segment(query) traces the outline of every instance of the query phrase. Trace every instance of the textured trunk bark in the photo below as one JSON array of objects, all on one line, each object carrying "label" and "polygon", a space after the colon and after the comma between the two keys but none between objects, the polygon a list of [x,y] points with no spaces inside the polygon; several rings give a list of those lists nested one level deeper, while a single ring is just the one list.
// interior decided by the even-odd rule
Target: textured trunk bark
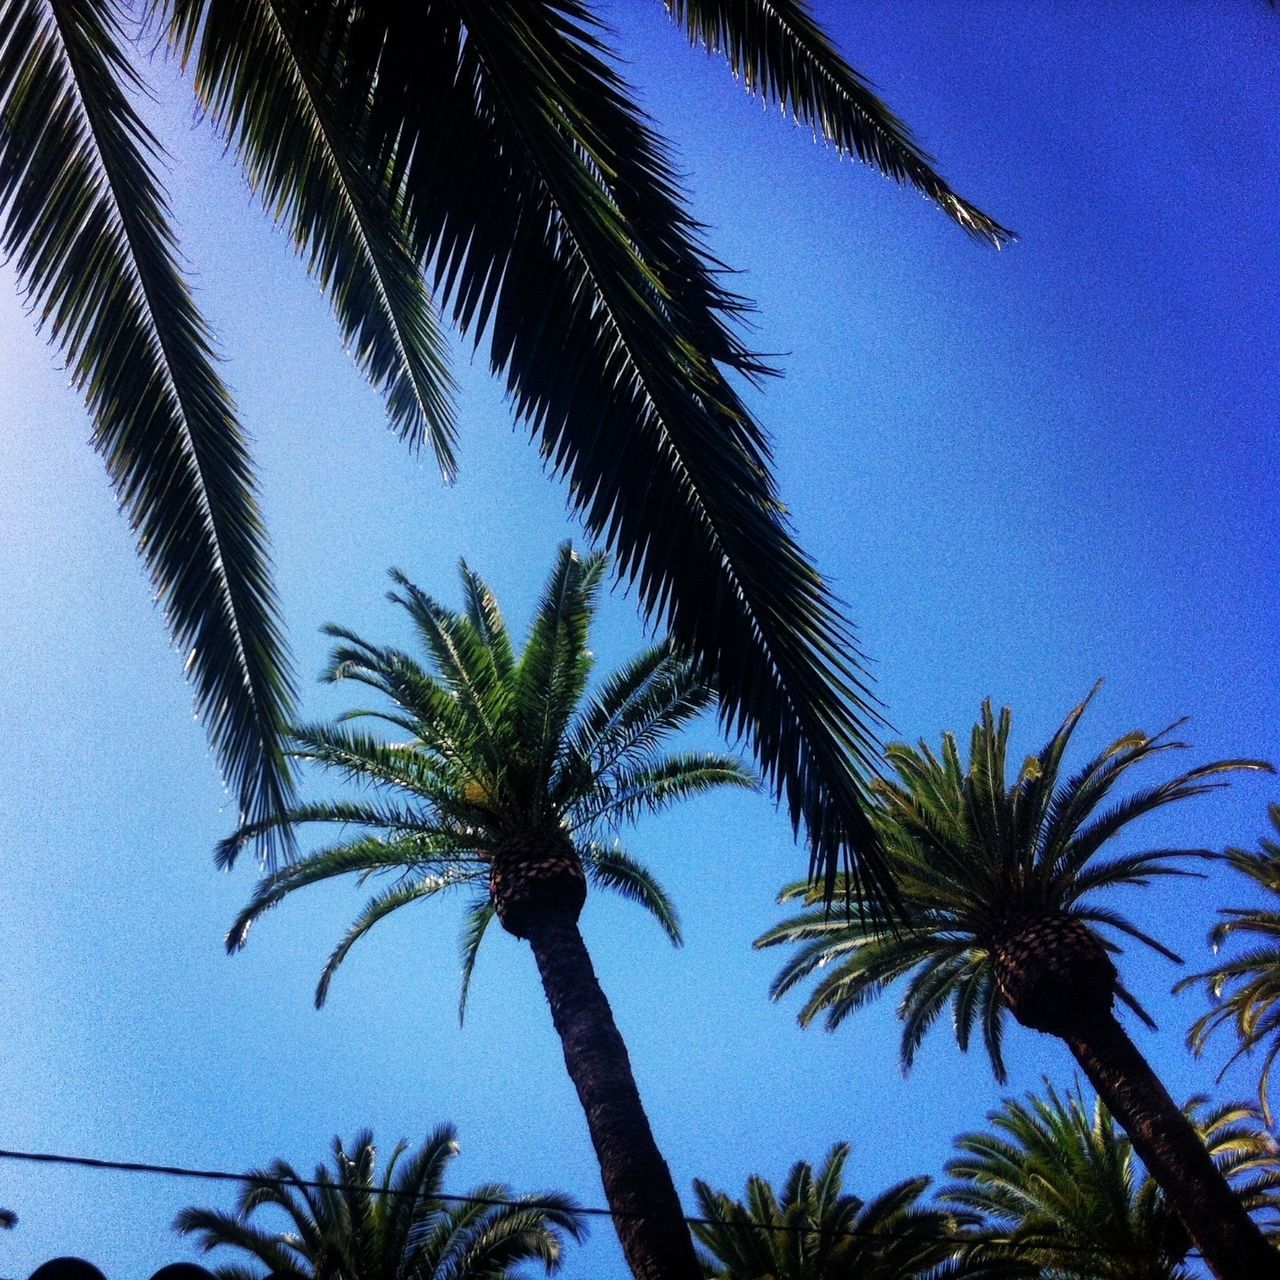
[{"label": "textured trunk bark", "polygon": [[1105,1104],[1128,1134],[1136,1151],[1182,1221],[1196,1247],[1218,1280],[1275,1280],[1280,1277],[1280,1255],[1268,1243],[1214,1163],[1192,1125],[1171,1098],[1142,1055],[1111,1012],[1107,1009],[1082,1018],[1062,1036]]},{"label": "textured trunk bark", "polygon": [[699,1280],[700,1271],[683,1211],[668,1168],[657,1147],[640,1100],[625,1048],[573,915],[549,909],[526,922],[527,937],[534,954],[570,1075],[584,1110],[601,1171],[604,1190],[628,1264],[636,1280]]}]

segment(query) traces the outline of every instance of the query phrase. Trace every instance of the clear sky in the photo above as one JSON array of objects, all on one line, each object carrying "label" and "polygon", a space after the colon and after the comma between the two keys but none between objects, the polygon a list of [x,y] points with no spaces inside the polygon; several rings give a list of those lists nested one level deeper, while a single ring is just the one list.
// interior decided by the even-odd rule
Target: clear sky
[{"label": "clear sky", "polygon": [[[1035,750],[1099,675],[1107,682],[1078,736],[1085,747],[1189,714],[1185,764],[1244,753],[1280,761],[1277,311],[1279,17],[1261,3],[816,4],[843,50],[912,125],[954,185],[1022,236],[1003,254],[975,246],[921,199],[833,155],[747,100],[719,64],[689,50],[656,5],[627,0],[610,9],[642,100],[673,138],[713,246],[759,304],[755,345],[783,356],[786,375],[753,401],[775,439],[782,491],[803,540],[848,602],[900,737],[967,731],[984,696],[1013,705],[1017,753]],[[426,904],[384,924],[354,951],[320,1014],[310,996],[326,954],[363,900],[347,885],[307,893],[262,921],[242,956],[226,958],[220,938],[255,880],[252,865],[217,874],[210,851],[234,820],[164,630],[66,379],[23,315],[6,269],[0,296],[0,722],[9,757],[0,778],[4,849],[0,1147],[242,1169],[282,1156],[307,1168],[365,1124],[389,1147],[451,1118],[463,1141],[451,1191],[492,1178],[603,1202],[594,1161],[528,953],[496,930],[482,951],[466,1027],[456,1025],[458,902]],[[265,225],[234,167],[161,71],[156,122],[176,158],[170,183],[193,276],[255,446],[281,595],[310,719],[342,709],[349,694],[313,683],[327,650],[318,626],[335,620],[374,638],[406,638],[382,591],[392,564],[447,601],[457,601],[455,559],[465,554],[522,628],[556,543],[575,530],[479,359],[461,351],[462,480],[449,490],[384,429],[380,403],[344,355],[324,303],[283,240]],[[772,895],[805,865],[784,821],[762,797],[732,796],[643,823],[628,840],[675,894],[689,943],[675,952],[635,909],[593,898],[582,925],[626,1040],[656,1134],[685,1196],[695,1176],[729,1191],[851,1139],[850,1188],[866,1196],[909,1174],[939,1173],[956,1134],[979,1126],[1000,1095],[981,1056],[960,1057],[939,1026],[906,1082],[898,1071],[892,998],[830,1035],[795,1028],[795,1001],[772,1007],[765,993],[780,954],[753,955],[749,942],[778,918]],[[0,1197],[23,1221],[0,1241],[0,1276],[22,1277],[53,1253],[79,1253],[122,1280],[191,1253],[168,1229],[180,1205],[230,1203],[226,1187],[0,1163]],[[1161,1026],[1136,1035],[1177,1098],[1211,1087],[1223,1050],[1197,1064],[1182,1047],[1200,998],[1168,996],[1175,967],[1134,954],[1121,969]],[[1255,777],[1136,829],[1144,844],[1253,844],[1280,783]],[[1242,891],[1221,874],[1180,887],[1160,886],[1119,903],[1202,967],[1212,911]],[[1055,1041],[1010,1027],[1011,1095],[1074,1074]],[[603,669],[622,661],[642,639],[630,600],[608,599],[595,646]],[[625,1268],[607,1227],[564,1268],[569,1280],[621,1280]],[[1229,1076],[1225,1094],[1247,1094],[1248,1070]]]}]

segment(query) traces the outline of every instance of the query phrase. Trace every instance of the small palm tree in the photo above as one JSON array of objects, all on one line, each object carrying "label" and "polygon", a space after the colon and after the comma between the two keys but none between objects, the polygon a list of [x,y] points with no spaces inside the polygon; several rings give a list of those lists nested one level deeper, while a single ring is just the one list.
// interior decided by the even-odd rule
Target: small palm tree
[{"label": "small palm tree", "polygon": [[[1176,961],[1176,954],[1094,897],[1105,890],[1187,872],[1174,859],[1214,856],[1208,851],[1155,849],[1102,858],[1110,840],[1144,814],[1220,787],[1225,773],[1270,767],[1259,761],[1229,760],[1205,765],[1115,800],[1112,793],[1132,768],[1186,745],[1171,738],[1173,726],[1155,735],[1135,732],[1113,742],[1069,778],[1062,775],[1062,755],[1093,693],[1067,717],[1044,748],[1025,762],[1012,783],[1007,782],[1008,708],[996,718],[988,701],[972,734],[967,768],[952,734],[945,735],[941,753],[897,743],[887,753],[898,779],[882,783],[878,819],[909,918],[897,927],[879,905],[850,885],[851,914],[826,912],[819,905],[767,932],[755,945],[800,944],[772,986],[775,999],[820,970],[822,975],[799,1015],[803,1025],[823,1014],[830,1029],[897,979],[912,975],[900,1004],[903,1065],[909,1068],[923,1036],[949,1003],[962,1050],[978,1027],[999,1080],[1006,1078],[1000,1044],[1006,1011],[1024,1026],[1062,1038],[1126,1132],[1218,1275],[1253,1276],[1276,1264],[1272,1253],[1112,1010],[1117,997],[1150,1025],[1151,1021],[1117,975],[1111,956],[1121,949],[1098,928],[1135,939]],[[784,889],[782,901],[810,899],[806,885]]]},{"label": "small palm tree", "polygon": [[[623,1249],[637,1277],[693,1277],[697,1263],[673,1182],[650,1132],[623,1044],[577,926],[590,881],[642,903],[678,941],[676,912],[651,875],[616,845],[611,833],[618,824],[719,786],[754,787],[754,776],[735,759],[708,753],[664,754],[666,739],[713,702],[710,688],[668,644],[653,645],[603,682],[593,698],[586,695],[592,664],[587,635],[607,561],[599,554],[580,561],[567,543],[562,545],[522,652],[517,654],[491,591],[463,564],[464,614],[443,608],[397,572],[392,599],[409,611],[434,671],[400,650],[373,645],[339,628],[328,677],[370,685],[391,704],[385,711],[353,711],[341,719],[371,718],[394,728],[402,740],[392,743],[337,723],[302,727],[293,734],[296,755],[373,786],[379,800],[326,802],[298,807],[284,815],[289,822],[336,824],[345,831],[341,841],[264,877],[227,936],[230,951],[243,946],[253,921],[300,888],[337,877],[389,876],[393,882],[369,902],[330,957],[316,993],[322,1004],[332,975],[357,940],[394,910],[448,891],[472,890],[463,935],[464,995],[480,942],[493,919],[533,951],[571,1077],[582,1101]],[[250,824],[221,845],[218,858],[225,866],[258,829]]]},{"label": "small palm tree", "polygon": [[[1030,1096],[1025,1103],[1009,1099],[989,1117],[991,1131],[963,1135],[955,1141],[962,1154],[948,1163],[945,1170],[955,1181],[942,1190],[941,1199],[959,1211],[979,1216],[981,1236],[997,1233],[1013,1247],[976,1245],[972,1257],[990,1256],[1031,1280],[1047,1275],[1057,1280],[1191,1280],[1184,1264],[1192,1242],[1154,1180],[1139,1166],[1132,1146],[1100,1099],[1090,1109],[1079,1090],[1062,1097],[1048,1083],[1046,1097]],[[1280,1206],[1280,1164],[1275,1143],[1252,1108],[1235,1102],[1210,1107],[1204,1097],[1195,1097],[1183,1111],[1225,1178],[1251,1213],[1268,1213],[1272,1226]]]},{"label": "small palm tree", "polygon": [[921,1206],[917,1203],[931,1181],[923,1176],[899,1182],[867,1203],[842,1190],[843,1174],[850,1150],[849,1143],[837,1143],[817,1173],[807,1161],[797,1161],[790,1170],[781,1198],[762,1176],[747,1179],[745,1201],[738,1201],[698,1180],[694,1182],[702,1222],[694,1224],[694,1235],[709,1253],[704,1267],[707,1280],[925,1280],[952,1256],[955,1247],[946,1240],[972,1219],[971,1214]]},{"label": "small palm tree", "polygon": [[[1280,1050],[1280,911],[1257,908],[1224,908],[1219,912],[1224,918],[1211,929],[1208,940],[1216,953],[1229,938],[1244,938],[1254,945],[1208,970],[1185,978],[1175,986],[1175,991],[1202,984],[1214,1006],[1194,1023],[1187,1038],[1196,1055],[1200,1055],[1214,1031],[1233,1022],[1239,1045],[1218,1078],[1243,1055],[1265,1046],[1259,1085],[1260,1102],[1270,1124],[1269,1084],[1271,1071]],[[1228,863],[1274,897],[1280,897],[1280,839],[1263,838],[1257,851],[1230,848],[1225,856]],[[1280,803],[1269,806],[1270,821],[1280,838]]]},{"label": "small palm tree", "polygon": [[[460,1196],[441,1197],[446,1166],[458,1150],[453,1126],[439,1126],[418,1150],[407,1156],[407,1143],[400,1141],[379,1176],[372,1133],[360,1132],[349,1151],[335,1138],[333,1169],[320,1165],[308,1182],[283,1160],[249,1175],[239,1195],[235,1213],[192,1207],[179,1212],[174,1227],[181,1235],[195,1235],[203,1252],[233,1248],[265,1266],[271,1276],[284,1280],[513,1280],[524,1263],[539,1262],[550,1276],[561,1266],[565,1235],[579,1241],[585,1234],[582,1216],[571,1198],[555,1192],[517,1197],[502,1183],[483,1184]],[[282,1212],[289,1225],[282,1231],[258,1226],[256,1214],[273,1208]],[[250,1280],[260,1274],[240,1265],[218,1268],[218,1280]]]}]

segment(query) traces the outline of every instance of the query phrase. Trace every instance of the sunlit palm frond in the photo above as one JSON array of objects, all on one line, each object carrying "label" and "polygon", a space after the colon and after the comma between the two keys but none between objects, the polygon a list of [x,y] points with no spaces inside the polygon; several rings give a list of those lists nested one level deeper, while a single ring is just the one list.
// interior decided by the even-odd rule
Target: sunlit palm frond
[{"label": "sunlit palm frond", "polygon": [[[281,812],[291,799],[292,781],[281,743],[292,693],[251,467],[229,394],[216,371],[211,338],[177,269],[177,249],[162,188],[151,169],[161,150],[126,95],[142,87],[121,46],[120,20],[113,4],[82,0],[13,0],[0,9],[0,249],[12,255],[38,321],[67,359],[73,384],[84,394],[94,421],[94,441],[130,522],[194,686],[197,708],[247,822]],[[286,847],[283,827],[267,827],[262,848],[269,862]]]},{"label": "sunlit palm frond", "polygon": [[930,199],[971,236],[1000,248],[1014,234],[955,193],[933,168],[933,162],[867,81],[844,60],[833,43],[814,20],[804,0],[662,0],[671,17],[686,30],[691,42],[726,58],[733,73],[753,96],[780,106],[797,122],[809,126],[843,154],[852,155],[902,184],[908,184]]},{"label": "sunlit palm frond", "polygon": [[170,40],[185,64],[196,50],[195,89],[200,102],[240,155],[246,175],[270,214],[285,222],[310,271],[330,298],[346,343],[372,383],[383,392],[394,428],[414,447],[428,442],[447,480],[455,474],[454,386],[435,309],[401,224],[394,195],[363,162],[360,136],[361,122],[319,77],[313,42],[322,34],[321,24],[305,19],[298,5],[279,0],[174,0],[166,4]]}]

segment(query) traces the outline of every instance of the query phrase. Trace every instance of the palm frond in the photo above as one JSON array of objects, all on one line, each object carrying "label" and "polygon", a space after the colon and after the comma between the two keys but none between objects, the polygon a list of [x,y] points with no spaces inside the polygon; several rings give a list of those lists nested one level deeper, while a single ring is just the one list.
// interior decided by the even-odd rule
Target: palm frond
[{"label": "palm frond", "polygon": [[626,899],[639,905],[651,914],[675,946],[684,945],[678,913],[670,896],[648,869],[617,846],[602,848],[597,846],[590,849],[584,859],[586,873],[593,884],[616,892]]},{"label": "palm frond", "polygon": [[455,475],[454,386],[435,309],[405,235],[395,197],[361,162],[359,123],[318,76],[314,46],[318,25],[305,19],[299,6],[276,0],[172,0],[168,3],[170,40],[185,65],[198,47],[194,77],[197,96],[217,127],[235,145],[248,178],[270,215],[286,222],[298,250],[329,297],[347,345],[370,380],[383,393],[394,428],[415,448],[428,442],[446,479]]},{"label": "palm frond", "polygon": [[1014,234],[955,193],[935,171],[931,160],[865,79],[846,62],[812,16],[804,0],[663,0],[669,15],[687,31],[690,41],[726,58],[733,73],[753,96],[778,105],[799,123],[809,126],[842,154],[854,156],[899,183],[912,186],[937,205],[971,236],[1000,248]]},{"label": "palm frond", "polygon": [[[259,821],[284,809],[292,797],[292,779],[281,742],[293,695],[250,463],[228,391],[216,373],[211,339],[176,266],[177,249],[163,193],[150,164],[161,157],[159,144],[133,109],[124,89],[142,87],[120,46],[120,22],[114,4],[80,0],[13,0],[0,11],[0,250],[12,255],[42,327],[62,352],[94,418],[94,440],[127,516],[194,686],[197,710],[240,805],[242,821]],[[266,827],[261,851],[269,862],[289,847],[286,827]]]}]

